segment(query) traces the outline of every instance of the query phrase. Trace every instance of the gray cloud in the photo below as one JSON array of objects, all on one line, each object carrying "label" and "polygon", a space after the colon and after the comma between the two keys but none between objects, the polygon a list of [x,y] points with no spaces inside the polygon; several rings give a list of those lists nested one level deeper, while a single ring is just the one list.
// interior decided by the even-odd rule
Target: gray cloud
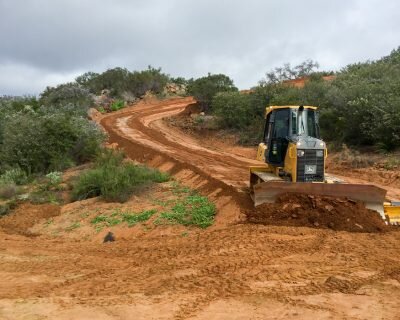
[{"label": "gray cloud", "polygon": [[349,63],[369,59],[375,59],[387,54],[400,44],[398,38],[400,31],[400,3],[396,0],[335,0],[306,0],[302,1],[284,0],[276,1],[250,0],[246,2],[234,0],[198,0],[135,0],[96,0],[0,0],[0,94],[40,93],[45,86],[73,80],[75,76],[86,71],[102,71],[110,67],[121,66],[130,69],[141,69],[151,64],[174,76],[197,77],[210,72],[221,72],[230,75],[239,87],[246,88],[255,84],[269,70],[286,62],[295,64],[307,59],[317,60],[323,69],[337,69]]}]

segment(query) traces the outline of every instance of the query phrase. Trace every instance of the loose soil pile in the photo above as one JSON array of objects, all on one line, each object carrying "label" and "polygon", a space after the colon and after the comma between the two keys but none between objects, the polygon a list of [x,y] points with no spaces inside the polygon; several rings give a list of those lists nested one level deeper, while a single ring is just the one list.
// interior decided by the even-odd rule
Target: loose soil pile
[{"label": "loose soil pile", "polygon": [[9,234],[19,234],[29,236],[36,236],[29,229],[42,220],[51,218],[60,214],[60,208],[58,205],[48,204],[35,205],[28,203],[24,203],[19,206],[11,213],[4,217],[0,219],[0,229]]},{"label": "loose soil pile", "polygon": [[335,230],[341,230],[353,232],[383,232],[389,229],[378,213],[370,209],[366,209],[363,203],[353,201],[346,199],[340,199],[329,197],[314,196],[301,194],[285,194],[277,198],[276,204],[265,203],[259,206],[255,209],[246,213],[248,222],[267,225],[304,226],[318,228],[329,228]]}]

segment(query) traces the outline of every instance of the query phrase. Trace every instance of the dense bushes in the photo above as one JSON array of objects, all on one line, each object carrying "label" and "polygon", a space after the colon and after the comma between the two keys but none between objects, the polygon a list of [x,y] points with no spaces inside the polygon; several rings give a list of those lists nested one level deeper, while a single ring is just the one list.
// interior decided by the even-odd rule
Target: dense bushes
[{"label": "dense bushes", "polygon": [[107,201],[111,201],[124,202],[130,197],[135,188],[148,182],[164,182],[169,180],[168,174],[164,174],[156,170],[141,166],[128,162],[123,162],[123,155],[113,150],[105,150],[99,157],[96,162],[95,168],[88,171],[80,176],[73,189],[73,199],[80,200],[92,197],[101,196]]},{"label": "dense bushes", "polygon": [[[167,75],[162,73],[160,69],[150,67],[146,70],[131,72],[126,69],[118,68],[110,69],[100,74],[91,72],[86,73],[77,78],[75,82],[61,84],[55,87],[47,87],[41,94],[39,100],[34,97],[0,97],[0,175],[10,169],[23,170],[27,175],[65,169],[72,165],[81,163],[91,159],[96,155],[105,136],[95,124],[87,120],[87,109],[95,104],[95,96],[101,94],[103,89],[107,89],[113,99],[108,99],[107,106],[110,111],[115,111],[121,109],[129,98],[135,99],[143,95],[148,91],[158,94],[162,92],[169,79]],[[104,108],[99,104],[99,108]]]},{"label": "dense bushes", "polygon": [[18,112],[12,111],[0,115],[1,128],[0,139],[0,172],[12,168],[20,168],[29,174],[34,173],[43,173],[55,170],[62,170],[69,166],[90,160],[98,151],[104,135],[95,124],[87,120],[80,108],[71,105],[57,108],[42,108],[36,111],[29,108]]},{"label": "dense bushes", "polygon": [[217,93],[224,92],[233,92],[238,90],[234,85],[232,80],[228,76],[221,74],[208,74],[208,76],[189,81],[188,85],[187,90],[190,95],[193,95],[203,108],[207,112],[211,106],[212,100]]},{"label": "dense bushes", "polygon": [[351,143],[356,144],[360,143],[367,144],[377,144],[384,149],[389,150],[400,146],[400,48],[378,61],[349,65],[338,75],[335,81],[332,85],[338,89],[338,95],[325,109],[332,110],[337,119],[341,117],[345,123],[344,130],[344,139]]},{"label": "dense bushes", "polygon": [[80,85],[76,83],[65,83],[67,84],[62,84],[55,87],[48,87],[41,93],[39,103],[45,106],[53,106],[61,107],[67,104],[72,104],[86,110],[93,104],[93,99],[88,90]]},{"label": "dense bushes", "polygon": [[87,89],[93,94],[99,95],[102,90],[106,89],[110,90],[111,97],[117,98],[122,97],[122,95],[127,89],[127,84],[129,73],[127,69],[117,67],[113,69],[109,69],[104,72],[99,74],[94,73],[85,74],[75,80]]},{"label": "dense bushes", "polygon": [[136,97],[142,97],[146,92],[150,91],[155,94],[160,94],[163,90],[170,78],[165,74],[162,73],[160,68],[156,69],[149,66],[147,70],[140,71],[140,72],[136,71],[129,74],[127,85],[129,93],[130,92]]},{"label": "dense bushes", "polygon": [[217,122],[219,128],[236,131],[240,133],[239,138],[239,142],[243,144],[255,144],[259,142],[262,135],[263,125],[263,115],[265,108],[265,103],[258,103],[259,97],[255,94],[244,94],[237,92],[226,92],[224,93],[220,93],[215,96],[212,103],[213,114],[217,117]]},{"label": "dense bushes", "polygon": [[[289,65],[273,70],[249,95],[231,94],[219,94],[214,99],[212,108],[215,115],[219,117],[219,122],[222,128],[233,128],[241,131],[241,134],[249,136],[254,127],[262,127],[262,114],[267,105],[315,105],[320,107],[320,121],[322,136],[325,140],[339,144],[346,143],[352,145],[373,145],[385,150],[391,150],[400,146],[400,48],[395,50],[388,56],[377,61],[353,64],[348,66],[336,74],[336,78],[332,81],[324,81],[322,77],[323,73],[317,73],[312,69],[317,65],[309,61],[296,67],[291,71]],[[281,81],[300,74],[309,76],[303,87],[296,87]]]},{"label": "dense bushes", "polygon": [[148,90],[156,94],[160,94],[169,80],[168,75],[162,73],[160,67],[158,70],[150,66],[145,70],[131,72],[123,68],[116,68],[107,70],[101,74],[90,72],[84,74],[76,78],[77,84],[86,89],[91,93],[95,95],[99,95],[103,89],[109,90],[112,98],[123,99],[129,97],[139,98],[144,95]]}]

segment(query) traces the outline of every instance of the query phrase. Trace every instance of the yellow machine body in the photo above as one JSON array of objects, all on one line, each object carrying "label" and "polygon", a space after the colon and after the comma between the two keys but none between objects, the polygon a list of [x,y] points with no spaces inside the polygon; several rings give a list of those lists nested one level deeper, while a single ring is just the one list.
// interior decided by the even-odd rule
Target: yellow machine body
[{"label": "yellow machine body", "polygon": [[[325,163],[328,155],[326,144],[319,137],[318,119],[316,113],[317,108],[312,106],[272,106],[266,108],[265,116],[266,122],[263,141],[258,145],[257,158],[260,162],[259,166],[250,167],[250,185],[251,195],[256,206],[266,202],[273,203],[278,196],[285,193],[299,193],[325,196],[342,197],[364,202],[366,207],[379,212],[383,219],[390,218],[391,223],[400,222],[400,203],[388,203],[384,205],[386,194],[386,190],[373,185],[350,184],[325,173]],[[275,154],[279,154],[278,161],[270,161],[276,159]],[[282,134],[276,134],[280,130]]]}]

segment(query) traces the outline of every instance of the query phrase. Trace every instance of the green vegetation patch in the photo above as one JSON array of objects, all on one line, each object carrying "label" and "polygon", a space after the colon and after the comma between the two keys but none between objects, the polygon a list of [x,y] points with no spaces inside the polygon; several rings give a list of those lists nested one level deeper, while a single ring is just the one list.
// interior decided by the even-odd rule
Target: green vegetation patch
[{"label": "green vegetation patch", "polygon": [[95,217],[91,220],[91,224],[96,225],[96,228],[101,228],[106,226],[110,227],[126,222],[130,228],[138,223],[144,222],[151,218],[158,211],[154,209],[150,210],[144,210],[138,213],[130,212],[123,212],[119,210],[114,211],[111,215],[100,215]]},{"label": "green vegetation patch", "polygon": [[164,201],[157,199],[153,203],[164,207],[161,213],[154,209],[143,210],[139,212],[127,212],[120,209],[116,209],[110,212],[97,215],[90,220],[90,223],[95,226],[97,233],[106,227],[110,227],[124,223],[131,227],[144,222],[148,221],[151,217],[155,216],[154,225],[179,224],[186,226],[196,226],[202,228],[207,228],[213,224],[216,211],[215,205],[206,197],[200,195],[188,188],[183,186],[176,182],[171,182],[172,187],[171,192],[175,195],[176,199],[171,199]]},{"label": "green vegetation patch", "polygon": [[110,107],[111,111],[117,111],[123,108],[124,108],[125,104],[124,101],[120,100],[116,100],[118,101],[113,102]]},{"label": "green vegetation patch", "polygon": [[129,162],[123,162],[123,155],[119,152],[111,150],[105,150],[98,159],[94,168],[82,174],[73,187],[72,196],[73,200],[80,200],[98,196],[102,196],[104,200],[112,202],[124,202],[128,200],[136,188],[144,184],[154,182],[161,183],[169,180],[169,175],[156,170],[141,165],[137,165]]},{"label": "green vegetation patch", "polygon": [[123,222],[122,221],[122,220],[112,216],[99,215],[91,220],[91,223],[94,224],[104,224],[105,226],[109,226],[109,227],[117,225]]},{"label": "green vegetation patch", "polygon": [[197,194],[191,194],[179,200],[174,204],[170,210],[161,213],[154,223],[158,224],[162,224],[166,222],[172,224],[181,224],[187,226],[193,225],[202,228],[207,228],[213,224],[214,218],[216,212],[216,208],[214,204],[210,202],[208,198]]},{"label": "green vegetation patch", "polygon": [[142,211],[139,213],[134,213],[132,214],[126,213],[122,215],[123,217],[123,221],[127,223],[129,227],[133,226],[140,222],[145,222],[157,212],[157,210],[153,209],[151,210],[146,210]]}]

